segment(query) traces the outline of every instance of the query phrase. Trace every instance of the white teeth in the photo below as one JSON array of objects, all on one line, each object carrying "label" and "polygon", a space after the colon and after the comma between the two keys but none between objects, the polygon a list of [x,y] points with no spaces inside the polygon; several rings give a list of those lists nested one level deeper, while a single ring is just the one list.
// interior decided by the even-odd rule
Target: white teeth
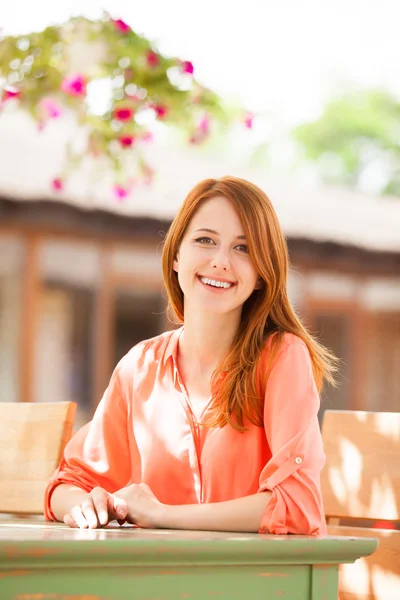
[{"label": "white teeth", "polygon": [[222,287],[227,289],[228,288],[232,287],[233,284],[225,282],[213,280],[208,278],[202,277],[201,276],[201,281],[206,284],[209,285],[216,287]]}]

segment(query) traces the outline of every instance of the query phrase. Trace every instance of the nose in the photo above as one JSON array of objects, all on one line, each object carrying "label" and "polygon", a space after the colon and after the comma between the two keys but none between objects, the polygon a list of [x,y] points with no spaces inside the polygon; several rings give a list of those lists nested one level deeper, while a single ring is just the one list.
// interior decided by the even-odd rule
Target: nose
[{"label": "nose", "polygon": [[220,247],[213,255],[211,262],[211,266],[213,269],[217,269],[226,271],[230,269],[230,260],[229,251]]}]

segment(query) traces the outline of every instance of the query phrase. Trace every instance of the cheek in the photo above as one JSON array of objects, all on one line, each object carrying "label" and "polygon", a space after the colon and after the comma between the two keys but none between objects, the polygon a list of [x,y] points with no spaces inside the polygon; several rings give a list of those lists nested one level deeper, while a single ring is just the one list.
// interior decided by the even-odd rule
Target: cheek
[{"label": "cheek", "polygon": [[240,257],[241,259],[240,261],[238,260],[235,265],[235,268],[243,274],[241,275],[249,281],[254,279],[254,282],[257,278],[257,273],[256,269],[251,261],[249,257]]},{"label": "cheek", "polygon": [[181,271],[189,272],[190,271],[196,271],[200,265],[204,264],[205,260],[205,254],[204,250],[197,248],[189,247],[185,248],[185,252],[180,254],[178,258],[179,267]]},{"label": "cheek", "polygon": [[255,267],[250,266],[248,272],[248,280],[251,284],[252,288],[255,288],[257,285],[258,277],[257,273],[254,268]]}]

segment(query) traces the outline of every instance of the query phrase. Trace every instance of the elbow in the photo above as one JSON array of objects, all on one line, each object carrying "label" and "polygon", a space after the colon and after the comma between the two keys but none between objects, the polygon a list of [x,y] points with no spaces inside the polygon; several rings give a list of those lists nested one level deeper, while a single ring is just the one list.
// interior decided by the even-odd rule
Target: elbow
[{"label": "elbow", "polygon": [[273,490],[271,499],[266,508],[262,517],[259,532],[280,535],[288,535],[321,536],[326,535],[326,523],[323,509],[322,502],[318,502],[314,495],[294,494],[293,496],[284,489],[284,486],[278,485]]}]

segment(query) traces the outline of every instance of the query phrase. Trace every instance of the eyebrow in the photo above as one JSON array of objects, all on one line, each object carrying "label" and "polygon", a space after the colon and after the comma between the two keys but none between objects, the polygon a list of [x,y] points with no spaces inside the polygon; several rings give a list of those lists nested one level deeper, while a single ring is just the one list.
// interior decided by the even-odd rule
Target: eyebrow
[{"label": "eyebrow", "polygon": [[[205,232],[211,233],[217,235],[219,235],[220,234],[216,231],[211,229],[205,228],[196,229],[194,233],[202,231]],[[239,235],[235,237],[237,238],[235,239],[246,240],[246,236],[244,235]]]}]

